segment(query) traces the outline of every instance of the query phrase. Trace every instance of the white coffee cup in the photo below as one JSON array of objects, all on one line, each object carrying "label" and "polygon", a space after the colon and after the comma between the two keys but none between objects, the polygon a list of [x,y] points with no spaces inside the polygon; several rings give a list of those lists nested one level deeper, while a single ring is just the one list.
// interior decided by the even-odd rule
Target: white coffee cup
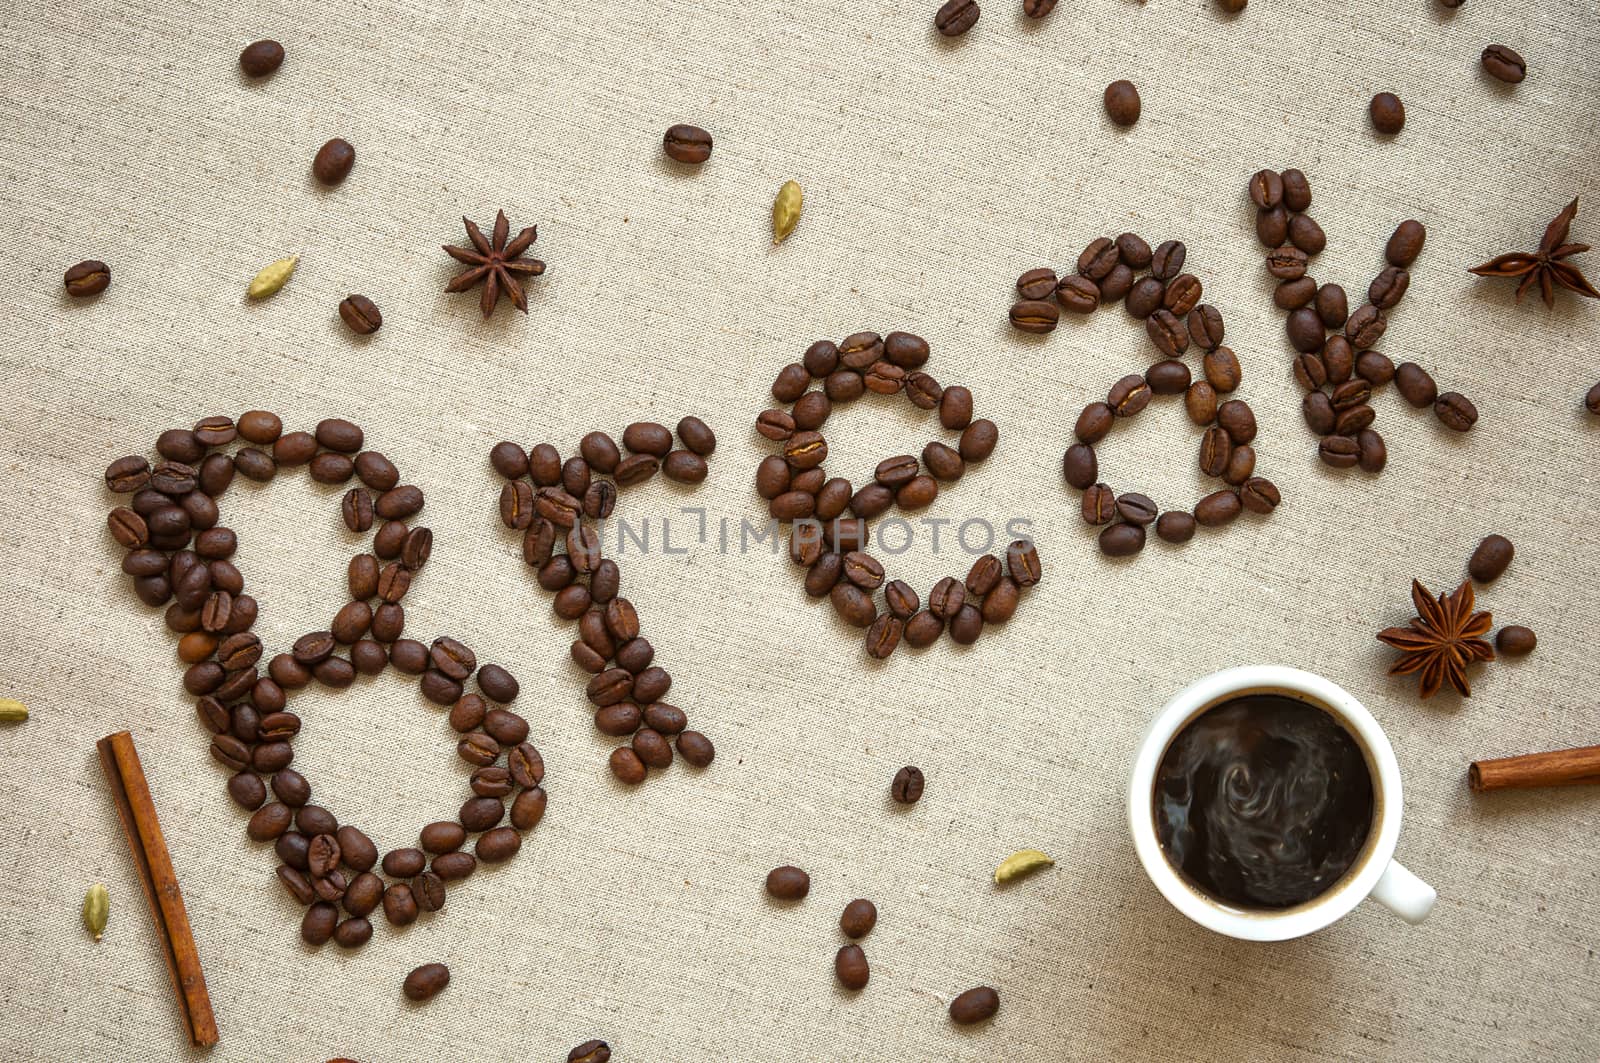
[{"label": "white coffee cup", "polygon": [[[1338,920],[1369,896],[1411,923],[1422,922],[1435,904],[1436,891],[1393,859],[1403,812],[1400,772],[1391,745],[1371,714],[1350,694],[1332,682],[1308,672],[1281,666],[1239,666],[1206,676],[1183,689],[1158,712],[1139,748],[1133,766],[1128,802],[1130,828],[1135,848],[1147,874],[1167,900],[1191,919],[1212,930],[1236,938],[1259,941],[1287,940],[1314,932]],[[1155,775],[1171,742],[1188,724],[1209,709],[1239,696],[1270,693],[1296,698],[1330,713],[1355,737],[1366,758],[1374,786],[1374,822],[1363,849],[1344,875],[1326,891],[1303,904],[1280,910],[1242,909],[1201,892],[1180,876],[1167,859],[1158,840],[1153,806]]]}]

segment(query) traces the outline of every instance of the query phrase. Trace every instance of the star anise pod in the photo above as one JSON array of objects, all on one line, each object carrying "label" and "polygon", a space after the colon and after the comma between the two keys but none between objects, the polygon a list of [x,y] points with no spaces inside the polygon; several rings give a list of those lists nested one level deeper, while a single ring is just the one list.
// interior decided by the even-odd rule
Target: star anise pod
[{"label": "star anise pod", "polygon": [[1470,580],[1463,582],[1455,592],[1435,598],[1415,579],[1412,585],[1412,598],[1418,613],[1408,627],[1391,627],[1377,634],[1379,640],[1402,651],[1402,656],[1389,670],[1393,676],[1420,672],[1420,696],[1425,699],[1437,692],[1446,681],[1463,696],[1470,696],[1471,690],[1465,674],[1467,665],[1476,660],[1489,661],[1495,658],[1494,647],[1483,637],[1492,627],[1492,615],[1486,612],[1474,612],[1475,598]]},{"label": "star anise pod", "polygon": [[1557,286],[1590,298],[1600,298],[1600,294],[1576,266],[1564,260],[1591,249],[1587,244],[1566,242],[1570,226],[1577,212],[1578,202],[1576,198],[1548,225],[1537,253],[1510,253],[1499,256],[1468,271],[1479,276],[1524,278],[1516,291],[1516,301],[1520,301],[1525,292],[1537,281],[1546,307],[1553,307],[1553,291]]},{"label": "star anise pod", "polygon": [[463,222],[472,247],[444,246],[443,250],[453,258],[469,267],[448,281],[446,291],[452,293],[464,291],[483,283],[480,308],[485,319],[491,316],[501,294],[505,294],[516,308],[526,314],[528,310],[526,294],[520,276],[537,277],[545,271],[545,262],[522,257],[537,237],[536,226],[525,227],[508,245],[509,223],[504,211],[498,211],[491,239],[487,239],[475,223],[463,216]]}]

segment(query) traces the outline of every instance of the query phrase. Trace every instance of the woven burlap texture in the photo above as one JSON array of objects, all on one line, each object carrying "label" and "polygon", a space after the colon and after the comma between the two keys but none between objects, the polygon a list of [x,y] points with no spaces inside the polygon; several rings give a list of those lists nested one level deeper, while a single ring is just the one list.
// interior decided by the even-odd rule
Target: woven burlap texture
[{"label": "woven burlap texture", "polygon": [[[1586,196],[1571,238],[1600,243],[1600,14],[1592,0],[1471,1],[1453,14],[1427,0],[1258,0],[1234,18],[1205,0],[1066,2],[1037,24],[996,0],[965,39],[938,38],[932,1],[763,5],[720,0],[293,3],[86,0],[0,9],[0,363],[5,376],[0,692],[32,707],[30,722],[1,729],[0,1057],[13,1060],[189,1059],[149,919],[92,750],[95,738],[126,726],[136,735],[179,871],[223,1034],[211,1060],[557,1060],[590,1036],[608,1039],[618,1060],[1592,1060],[1600,1055],[1598,796],[1586,790],[1470,796],[1470,759],[1600,741],[1594,686],[1599,429],[1580,401],[1600,371],[1600,306],[1562,293],[1552,311],[1464,268],[1536,240],[1572,196]],[[270,849],[249,841],[191,707],[161,614],[138,603],[105,528],[104,466],[171,427],[254,408],[277,410],[292,430],[344,415],[425,491],[436,552],[406,601],[408,635],[452,634],[514,671],[549,773],[550,811],[516,859],[453,888],[445,911],[351,953],[303,946]],[[633,792],[612,781],[559,623],[497,519],[488,450],[500,438],[572,448],[584,431],[698,413],[720,433],[709,480],[693,490],[659,480],[624,497],[633,519],[703,505],[713,521],[763,518],[751,474],[770,446],[750,429],[776,371],[817,338],[901,328],[929,338],[935,378],[969,385],[1002,441],[929,515],[1031,520],[1047,573],[1006,628],[877,664],[781,556],[722,551],[675,524],[673,549],[623,561],[623,580],[682,705],[719,746],[712,769],[672,768]],[[1390,732],[1406,782],[1399,856],[1441,895],[1428,923],[1410,928],[1370,903],[1313,938],[1267,947],[1218,938],[1172,911],[1137,867],[1124,823],[1126,767],[1151,714],[1183,684],[1214,669],[1253,661],[1301,665],[1352,690]],[[1028,338],[1005,323],[1015,276],[1040,263],[1069,268],[1085,242],[1125,230],[1182,240],[1243,364],[1262,471],[1283,489],[1279,512],[1121,563],[1101,558],[1058,469],[1077,409],[1152,360],[1151,344],[1119,308]],[[1303,167],[1330,244],[1312,272],[1361,296],[1399,219],[1423,219],[1429,241],[1381,348],[1473,398],[1482,421],[1461,437],[1387,392],[1376,403],[1392,459],[1381,476],[1335,473],[1316,461],[1243,185],[1261,165]],[[296,693],[297,760],[322,802],[390,848],[457,808],[467,789],[442,714],[392,674],[345,691]],[[221,501],[270,653],[332,619],[356,539],[301,469],[265,486],[238,482]],[[1372,633],[1409,618],[1409,580],[1453,587],[1475,542],[1491,530],[1516,540],[1517,560],[1479,606],[1540,632],[1535,655],[1475,670],[1475,696],[1419,702]],[[497,209],[540,230],[530,313],[479,318],[475,295],[444,295],[463,213],[487,227]],[[1181,403],[1163,398],[1100,448],[1106,481],[1187,508],[1204,488]],[[863,483],[877,460],[946,436],[903,403],[871,400],[834,414],[828,471]],[[878,903],[870,987],[852,996],[833,981],[839,910],[858,895]],[[887,566],[921,592],[971,559],[923,536]],[[662,130],[683,120],[715,132],[715,156],[696,171],[661,157]],[[944,1013],[954,993],[982,983],[1001,989],[997,1019],[961,1030]],[[311,155],[335,134],[357,146],[355,171],[335,190],[311,180]],[[988,878],[997,860],[1025,845],[1050,851],[1057,867],[1001,891]],[[770,246],[769,204],[788,178],[805,186],[806,214],[787,244]],[[63,297],[61,271],[83,257],[111,263],[112,289],[88,303]],[[416,1007],[399,993],[405,971],[438,959],[455,971],[445,995]],[[1102,87],[1125,76],[1141,87],[1144,118],[1127,131],[1104,119]],[[767,869],[792,861],[813,874],[805,903],[778,907],[760,889]],[[268,80],[242,78],[237,51],[263,35],[284,41],[289,60]],[[251,305],[243,288],[260,266],[292,252],[304,258],[284,292]],[[1496,41],[1528,57],[1528,81],[1513,88],[1486,78],[1477,56]],[[383,307],[383,331],[355,340],[334,310],[354,290]],[[98,944],[77,923],[80,897],[95,880],[110,885],[112,919]],[[927,771],[927,797],[907,811],[888,801],[889,777],[906,762]],[[1406,101],[1404,132],[1375,137],[1365,108],[1380,89]]]}]

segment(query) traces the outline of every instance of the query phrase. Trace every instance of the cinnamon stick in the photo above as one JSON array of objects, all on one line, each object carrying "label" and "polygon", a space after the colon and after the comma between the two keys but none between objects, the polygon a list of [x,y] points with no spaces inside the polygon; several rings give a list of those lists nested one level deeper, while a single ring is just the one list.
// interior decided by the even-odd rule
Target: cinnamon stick
[{"label": "cinnamon stick", "polygon": [[1480,792],[1511,788],[1525,788],[1600,784],[1600,745],[1538,753],[1507,758],[1472,762],[1469,768],[1469,785],[1473,791]]},{"label": "cinnamon stick", "polygon": [[98,741],[97,750],[161,941],[163,956],[174,984],[180,1010],[191,1042],[199,1047],[217,1044],[219,1033],[178,882],[152,800],[148,784],[130,733],[122,730]]}]

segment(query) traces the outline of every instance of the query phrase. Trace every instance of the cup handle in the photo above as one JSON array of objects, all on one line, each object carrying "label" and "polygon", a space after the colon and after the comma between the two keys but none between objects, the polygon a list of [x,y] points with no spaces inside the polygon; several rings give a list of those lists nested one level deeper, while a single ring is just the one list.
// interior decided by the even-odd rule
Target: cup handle
[{"label": "cup handle", "polygon": [[1437,898],[1435,890],[1396,861],[1391,860],[1374,887],[1370,896],[1410,924],[1420,924],[1431,911]]}]

